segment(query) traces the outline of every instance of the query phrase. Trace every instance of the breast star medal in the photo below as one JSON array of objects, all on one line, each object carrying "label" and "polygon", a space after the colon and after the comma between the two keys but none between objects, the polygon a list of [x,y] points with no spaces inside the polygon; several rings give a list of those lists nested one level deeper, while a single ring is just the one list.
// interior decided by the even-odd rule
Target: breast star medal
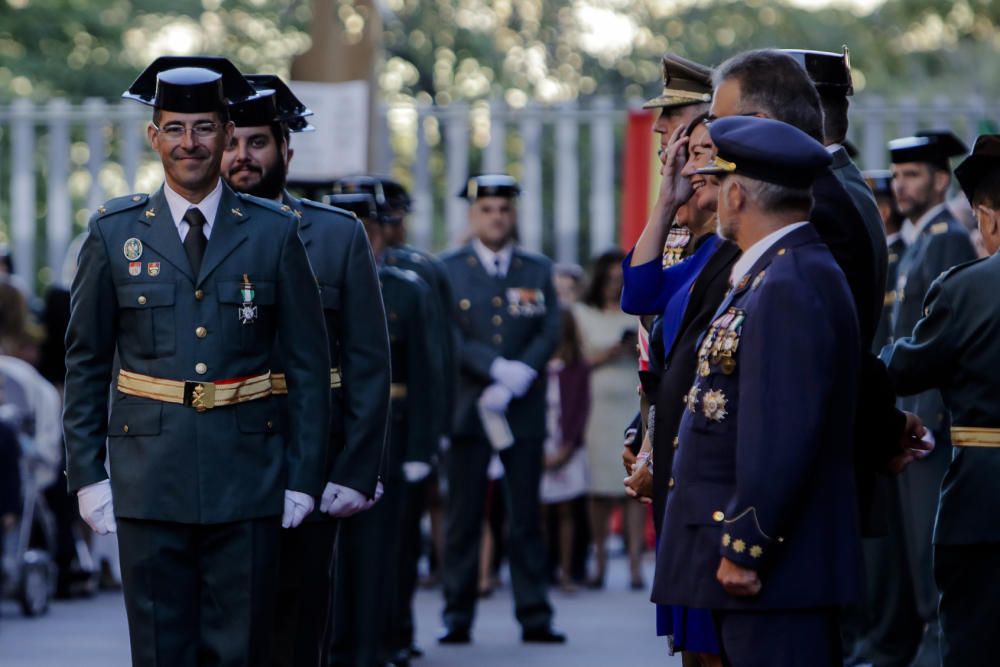
[{"label": "breast star medal", "polygon": [[712,421],[720,422],[724,420],[727,415],[726,407],[727,403],[724,393],[720,390],[711,390],[705,393],[702,402],[703,413],[706,418]]},{"label": "breast star medal", "polygon": [[255,293],[253,284],[250,282],[247,274],[243,274],[243,283],[240,290],[242,299],[242,303],[239,308],[238,314],[240,323],[244,325],[250,324],[256,321],[258,314],[258,309],[254,302]]}]

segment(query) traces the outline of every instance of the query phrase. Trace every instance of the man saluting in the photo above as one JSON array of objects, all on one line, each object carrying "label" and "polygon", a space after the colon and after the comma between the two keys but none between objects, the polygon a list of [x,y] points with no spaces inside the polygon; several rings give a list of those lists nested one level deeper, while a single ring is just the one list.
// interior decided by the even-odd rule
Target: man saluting
[{"label": "man saluting", "polygon": [[[134,665],[266,665],[275,590],[279,527],[296,527],[311,510],[323,487],[329,425],[329,355],[318,290],[293,215],[263,201],[234,193],[219,179],[222,154],[233,133],[225,103],[254,96],[254,89],[226,59],[163,57],[144,71],[124,96],[155,107],[147,137],[163,163],[166,183],[153,195],[138,194],[109,201],[92,217],[72,290],[72,309],[67,338],[67,369],[64,423],[69,488],[79,494],[81,515],[99,534],[117,530]],[[269,360],[279,337],[285,356],[289,401],[287,430],[273,400]],[[111,460],[110,483],[104,460]]]}]

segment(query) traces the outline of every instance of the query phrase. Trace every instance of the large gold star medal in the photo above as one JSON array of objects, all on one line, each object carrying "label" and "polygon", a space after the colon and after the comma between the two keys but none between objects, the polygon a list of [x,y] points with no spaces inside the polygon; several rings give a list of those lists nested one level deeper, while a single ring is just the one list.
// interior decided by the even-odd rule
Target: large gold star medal
[{"label": "large gold star medal", "polygon": [[706,392],[702,400],[702,407],[704,416],[709,420],[719,422],[723,421],[728,414],[726,410],[727,400],[722,390],[717,389]]}]

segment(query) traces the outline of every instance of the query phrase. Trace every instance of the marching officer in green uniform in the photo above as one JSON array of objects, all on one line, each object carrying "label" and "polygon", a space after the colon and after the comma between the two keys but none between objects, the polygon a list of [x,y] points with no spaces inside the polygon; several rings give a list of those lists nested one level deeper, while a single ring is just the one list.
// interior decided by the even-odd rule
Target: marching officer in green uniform
[{"label": "marching officer in green uniform", "polygon": [[[234,189],[278,202],[281,209],[294,215],[320,291],[331,362],[328,381],[332,400],[327,480],[320,508],[303,526],[282,535],[279,592],[276,610],[273,664],[292,666],[325,662],[331,609],[332,563],[338,518],[370,508],[378,494],[377,482],[387,422],[390,380],[387,332],[373,257],[362,225],[349,213],[312,201],[295,199],[285,189],[288,165],[293,156],[289,133],[312,130],[306,119],[311,113],[276,75],[248,75],[261,96],[232,106],[229,111],[237,129],[223,157],[223,175]],[[284,401],[288,390],[283,373],[273,374],[274,391]],[[271,367],[279,371],[284,362],[284,345],[280,345]]]},{"label": "marching officer in green uniform", "polygon": [[[233,192],[220,178],[221,156],[233,133],[226,102],[250,99],[258,93],[225,58],[159,58],[138,77],[124,96],[155,107],[147,137],[164,165],[165,185],[153,195],[138,194],[109,201],[92,217],[72,289],[72,310],[67,336],[67,370],[64,421],[69,489],[77,491],[82,517],[99,533],[117,532],[134,665],[268,665],[270,650],[270,625],[275,601],[280,527],[297,527],[323,489],[329,430],[329,356],[319,294],[294,216],[272,203]],[[286,363],[287,384],[294,389],[284,412],[273,399],[269,361],[279,338]],[[104,463],[110,458],[110,482]]]},{"label": "marching officer in green uniform", "polygon": [[978,138],[973,153],[954,172],[973,208],[989,257],[964,263],[947,271],[934,281],[923,305],[923,315],[909,336],[900,338],[882,353],[898,391],[904,395],[939,389],[950,418],[953,450],[941,490],[934,536],[934,576],[941,595],[939,609],[942,632],[942,664],[948,667],[984,667],[995,664],[1000,650],[1000,636],[997,632],[1000,612],[1000,538],[995,527],[1000,506],[1000,407],[997,402],[1000,384],[993,362],[1000,363],[1000,311],[996,304],[995,286],[1000,278],[1000,135],[985,135]]},{"label": "marching officer in green uniform", "polygon": [[516,181],[508,175],[484,175],[471,178],[460,194],[470,202],[469,218],[474,238],[469,244],[442,256],[454,290],[453,315],[458,337],[459,375],[451,445],[445,461],[450,492],[446,527],[444,632],[439,637],[440,643],[461,644],[470,642],[477,595],[477,577],[488,465],[494,451],[498,451],[504,466],[510,523],[510,563],[516,614],[525,642],[562,643],[566,637],[552,628],[552,610],[547,597],[547,567],[540,525],[539,488],[546,431],[545,368],[558,341],[560,323],[550,260],[515,246],[515,199],[520,192]]},{"label": "marching officer in green uniform", "polygon": [[385,177],[364,175],[338,179],[332,187],[335,194],[368,193],[375,199],[382,224],[379,228],[384,247],[383,265],[412,271],[431,289],[425,324],[428,339],[438,360],[438,372],[428,375],[426,385],[431,393],[440,397],[426,414],[433,415],[433,427],[426,431],[431,440],[429,446],[436,457],[427,463],[408,460],[404,466],[403,510],[401,544],[402,556],[395,592],[398,599],[393,604],[397,633],[394,642],[404,647],[416,658],[423,654],[414,641],[415,629],[412,606],[416,589],[418,563],[421,551],[421,520],[426,508],[428,495],[436,492],[437,478],[435,466],[438,444],[449,436],[457,371],[452,326],[448,314],[453,300],[451,285],[443,263],[434,255],[408,244],[405,217],[411,211],[411,196],[400,183]]},{"label": "marching officer in green uniform", "polygon": [[[923,314],[924,299],[933,282],[943,271],[976,257],[968,232],[948,208],[945,199],[951,180],[949,158],[967,153],[965,145],[949,131],[928,131],[889,142],[892,165],[892,186],[900,213],[905,217],[902,234],[909,244],[899,260],[892,320],[892,336],[897,340],[910,335]],[[897,477],[899,522],[902,529],[904,553],[898,554],[894,561],[909,567],[909,577],[901,578],[892,617],[899,619],[896,658],[904,662],[916,658],[916,664],[938,664],[940,654],[937,612],[938,596],[932,569],[932,535],[937,506],[937,494],[951,457],[948,417],[939,390],[932,389],[900,399],[899,407],[920,416],[936,443],[935,451]]]},{"label": "marching officer in green uniform", "polygon": [[329,195],[328,203],[355,213],[363,222],[380,265],[379,274],[388,323],[392,363],[391,414],[388,449],[383,462],[387,487],[380,504],[370,511],[345,521],[337,547],[333,648],[330,664],[354,667],[371,667],[385,664],[406,665],[410,658],[410,642],[398,643],[401,608],[397,608],[401,569],[407,560],[403,520],[406,501],[406,469],[414,466],[429,467],[437,444],[430,435],[434,424],[429,418],[437,396],[423,384],[434,372],[435,356],[427,333],[428,309],[432,296],[429,286],[414,272],[387,265],[383,237],[387,212],[377,210],[375,199],[369,194]]}]

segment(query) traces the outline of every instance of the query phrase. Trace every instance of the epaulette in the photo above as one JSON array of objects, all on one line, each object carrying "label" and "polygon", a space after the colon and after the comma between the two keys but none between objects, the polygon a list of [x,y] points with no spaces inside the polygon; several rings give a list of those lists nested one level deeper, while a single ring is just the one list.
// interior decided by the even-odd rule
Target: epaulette
[{"label": "epaulette", "polygon": [[360,220],[354,212],[313,200],[303,198],[298,200],[304,207],[318,210],[327,213],[332,213],[339,216],[345,217],[351,220],[356,220],[360,222]]},{"label": "epaulette", "polygon": [[936,280],[939,281],[944,281],[954,276],[958,273],[983,261],[990,258],[988,257],[981,257],[958,264],[946,270],[940,274]]},{"label": "epaulette", "polygon": [[394,278],[404,282],[412,284],[417,287],[423,281],[416,273],[410,270],[383,264],[379,269],[379,273],[385,276]]},{"label": "epaulette", "polygon": [[145,193],[138,193],[130,195],[114,198],[106,202],[95,211],[95,216],[100,217],[141,206],[149,200],[149,195]]},{"label": "epaulette", "polygon": [[288,211],[283,209],[281,204],[275,201],[240,192],[235,192],[238,198],[246,202],[283,215],[289,215]]},{"label": "epaulette", "polygon": [[931,234],[937,235],[942,234],[948,231],[950,226],[948,222],[941,222],[931,225],[929,230]]},{"label": "epaulette", "polygon": [[428,261],[424,256],[414,249],[409,247],[395,247],[388,249],[388,254],[403,258],[417,264],[421,264]]}]

